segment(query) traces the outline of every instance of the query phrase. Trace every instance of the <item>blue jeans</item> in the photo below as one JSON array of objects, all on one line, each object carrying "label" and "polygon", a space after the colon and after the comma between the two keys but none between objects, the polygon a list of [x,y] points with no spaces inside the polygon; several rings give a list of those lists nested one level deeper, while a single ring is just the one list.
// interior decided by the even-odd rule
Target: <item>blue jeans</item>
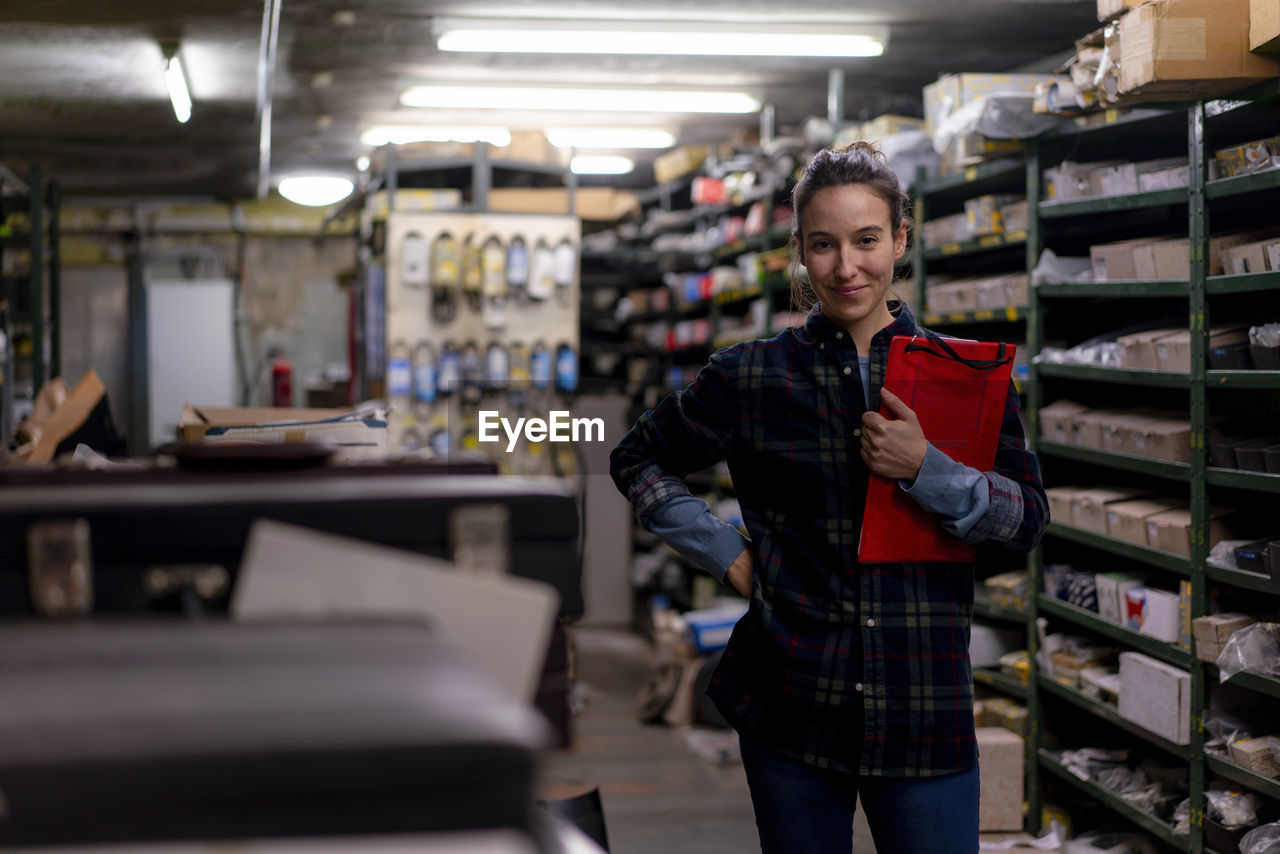
[{"label": "blue jeans", "polygon": [[741,752],[753,803],[763,854],[852,854],[853,822],[857,798],[861,798],[878,854],[977,854],[979,834],[979,767],[944,776],[913,778],[886,778],[851,775],[815,768],[774,752],[758,740],[742,736]]}]

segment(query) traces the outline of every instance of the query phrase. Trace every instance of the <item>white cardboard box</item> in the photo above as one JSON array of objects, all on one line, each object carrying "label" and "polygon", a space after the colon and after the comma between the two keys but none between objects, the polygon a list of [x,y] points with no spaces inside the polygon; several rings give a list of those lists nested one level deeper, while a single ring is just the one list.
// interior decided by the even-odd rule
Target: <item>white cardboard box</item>
[{"label": "white cardboard box", "polygon": [[1124,616],[1126,611],[1126,594],[1130,590],[1144,586],[1144,579],[1136,575],[1120,572],[1097,573],[1095,578],[1098,606],[1100,616],[1118,625],[1124,625],[1126,621]]},{"label": "white cardboard box", "polygon": [[1135,587],[1126,591],[1127,617],[1127,625],[1146,635],[1167,643],[1176,643],[1179,639],[1180,628],[1179,599],[1178,593],[1147,587]]},{"label": "white cardboard box", "polygon": [[980,798],[979,831],[1008,831],[1021,830],[1023,826],[1022,810],[1024,791],[1024,741],[1020,736],[1002,727],[976,727],[976,734],[980,759]]},{"label": "white cardboard box", "polygon": [[1190,691],[1190,673],[1140,653],[1127,651],[1119,654],[1121,685],[1118,709],[1121,715],[1148,730],[1176,744],[1189,745]]}]

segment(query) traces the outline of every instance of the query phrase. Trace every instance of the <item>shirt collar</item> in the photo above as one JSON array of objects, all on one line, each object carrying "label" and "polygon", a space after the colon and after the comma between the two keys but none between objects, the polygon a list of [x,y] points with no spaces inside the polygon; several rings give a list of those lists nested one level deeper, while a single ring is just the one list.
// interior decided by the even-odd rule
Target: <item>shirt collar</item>
[{"label": "shirt collar", "polygon": [[[841,327],[832,322],[822,314],[820,302],[816,302],[809,311],[801,328],[809,343],[834,340],[834,336],[837,331],[843,331]],[[898,302],[894,321],[873,338],[873,344],[884,336],[888,340],[897,335],[917,335],[917,328],[914,316],[905,302]]]}]

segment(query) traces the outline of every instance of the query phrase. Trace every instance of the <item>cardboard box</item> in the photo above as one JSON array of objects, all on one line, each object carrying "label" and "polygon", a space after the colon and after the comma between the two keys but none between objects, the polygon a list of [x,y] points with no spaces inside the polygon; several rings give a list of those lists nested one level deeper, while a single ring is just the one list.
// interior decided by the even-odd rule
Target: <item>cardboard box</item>
[{"label": "cardboard box", "polygon": [[1091,185],[1090,177],[1106,166],[1117,165],[1123,161],[1102,161],[1083,163],[1064,161],[1057,166],[1045,170],[1043,175],[1046,191],[1046,201],[1060,201],[1087,197],[1095,193]]},{"label": "cardboard box", "polygon": [[375,417],[355,418],[349,410],[333,409],[202,407],[187,403],[184,407],[177,426],[180,442],[194,444],[227,441],[249,441],[271,443],[303,443],[330,444],[339,446],[338,461],[384,458],[387,452],[387,421]]},{"label": "cardboard box", "polygon": [[1002,727],[979,727],[975,730],[980,759],[979,831],[1020,831],[1023,827],[1022,808],[1024,792],[1024,741],[1020,736]]},{"label": "cardboard box", "polygon": [[1144,496],[1144,492],[1138,489],[1107,487],[1097,487],[1076,490],[1071,505],[1071,514],[1072,524],[1076,527],[1102,535],[1108,535],[1107,506],[1112,503],[1135,500]]},{"label": "cardboard box", "polygon": [[1018,232],[1027,230],[1029,219],[1029,210],[1028,203],[1024,200],[1005,204],[1000,207],[1000,213],[1003,220],[1006,232]]},{"label": "cardboard box", "polygon": [[1145,586],[1145,580],[1137,575],[1120,572],[1109,572],[1096,574],[1096,589],[1100,616],[1118,625],[1125,625],[1126,594],[1131,590]]},{"label": "cardboard box", "polygon": [[1149,546],[1146,522],[1146,518],[1161,512],[1183,506],[1183,502],[1173,499],[1150,498],[1113,502],[1106,506],[1107,524],[1107,535],[1113,538],[1141,546]]},{"label": "cardboard box", "polygon": [[1161,0],[1136,7],[1122,15],[1119,26],[1120,52],[1119,93],[1133,97],[1148,98],[1171,97],[1211,97],[1231,92],[1280,74],[1280,60],[1248,52],[1250,0]]},{"label": "cardboard box", "polygon": [[857,139],[871,141],[878,140],[899,133],[924,130],[924,123],[922,119],[890,114],[885,114],[863,123],[859,129]]},{"label": "cardboard box", "polygon": [[1262,168],[1263,164],[1280,154],[1280,139],[1274,136],[1250,141],[1216,150],[1211,165],[1215,167],[1219,178],[1232,177]]},{"label": "cardboard box", "polygon": [[925,86],[922,92],[924,111],[924,130],[931,136],[945,118],[972,100],[995,92],[1012,92],[1033,95],[1037,83],[1063,79],[1057,75],[1026,74],[956,73],[943,75],[936,81]]},{"label": "cardboard box", "polygon": [[571,214],[588,221],[614,221],[639,209],[639,204],[635,194],[629,192],[607,187],[579,187],[575,190],[573,211],[569,210],[568,191],[562,188],[494,188],[489,191],[489,210],[498,212],[554,214],[562,215]]},{"label": "cardboard box", "polygon": [[[1191,514],[1189,508],[1174,508],[1148,516],[1146,520],[1148,545],[1152,548],[1190,558],[1190,542]],[[1209,510],[1209,521],[1208,544],[1210,548],[1215,544],[1229,536],[1229,528],[1225,520],[1233,511],[1228,508],[1211,508]]]},{"label": "cardboard box", "polygon": [[1149,0],[1097,0],[1097,17],[1100,22],[1112,20],[1118,17],[1129,9],[1140,5]]},{"label": "cardboard box", "polygon": [[1174,592],[1151,587],[1134,587],[1126,591],[1124,595],[1127,607],[1125,624],[1132,629],[1166,643],[1175,643],[1179,640],[1180,627],[1179,594]]},{"label": "cardboard box", "polygon": [[1190,185],[1190,169],[1189,165],[1184,164],[1179,166],[1172,166],[1138,174],[1139,192],[1152,192],[1162,190],[1184,188]]},{"label": "cardboard box", "polygon": [[1022,195],[1006,194],[990,194],[964,200],[965,212],[972,235],[979,236],[996,233],[1002,233],[1006,230],[1000,208],[1024,199]]},{"label": "cardboard box", "polygon": [[1121,715],[1148,730],[1176,744],[1189,745],[1190,697],[1190,673],[1140,653],[1127,651],[1119,654],[1121,687],[1118,708]]},{"label": "cardboard box", "polygon": [[1232,759],[1236,764],[1264,777],[1272,778],[1280,777],[1280,757],[1274,756],[1268,737],[1246,739],[1230,743],[1230,754]]},{"label": "cardboard box", "polygon": [[972,133],[965,136],[955,137],[941,154],[943,165],[943,174],[952,174],[948,170],[957,170],[966,166],[1004,157],[1021,156],[1025,149],[1023,141],[1015,139],[996,139],[987,137],[979,133]]},{"label": "cardboard box", "polygon": [[[1191,330],[1180,330],[1159,338],[1154,343],[1158,370],[1187,373],[1191,371]],[[1241,327],[1214,327],[1209,330],[1208,348],[1248,342],[1248,326]]]},{"label": "cardboard box", "polygon": [[1071,425],[1073,436],[1073,444],[1103,450],[1102,433],[1103,425],[1111,423],[1119,413],[1112,410],[1094,409],[1071,416]]},{"label": "cardboard box", "polygon": [[[1141,191],[1140,176],[1172,168],[1187,168],[1186,159],[1174,157],[1148,161],[1122,163],[1096,169],[1099,195],[1107,196],[1137,193]],[[1090,179],[1092,187],[1092,174]]]},{"label": "cardboard box", "polygon": [[1144,244],[1158,242],[1160,238],[1146,237],[1090,246],[1090,254],[1095,280],[1099,282],[1136,280],[1138,278],[1133,255],[1134,249]]},{"label": "cardboard box", "polygon": [[700,168],[711,153],[711,147],[706,144],[682,146],[655,158],[653,165],[655,183],[662,184],[669,182]]},{"label": "cardboard box", "polygon": [[1074,443],[1074,431],[1072,427],[1071,418],[1078,414],[1089,411],[1089,407],[1067,399],[1061,399],[1041,408],[1038,412],[1040,433],[1043,439],[1064,443]]},{"label": "cardboard box", "polygon": [[1190,443],[1191,427],[1188,420],[1163,418],[1142,424],[1129,435],[1129,453],[1139,456],[1166,461],[1188,463],[1192,460]]},{"label": "cardboard box", "polygon": [[1274,0],[1250,0],[1249,15],[1249,50],[1270,53],[1280,52],[1280,4]]},{"label": "cardboard box", "polygon": [[1045,491],[1049,504],[1050,519],[1056,522],[1073,526],[1073,500],[1081,488],[1070,486],[1047,487]]},{"label": "cardboard box", "polygon": [[1255,618],[1244,614],[1229,612],[1223,612],[1196,618],[1193,622],[1193,632],[1195,640],[1195,654],[1200,660],[1214,662],[1233,633],[1256,622]]},{"label": "cardboard box", "polygon": [[1270,269],[1267,249],[1277,241],[1273,239],[1259,241],[1240,244],[1223,250],[1221,256],[1225,274],[1243,274],[1263,272]]},{"label": "cardboard box", "polygon": [[1103,450],[1121,454],[1131,454],[1133,445],[1132,437],[1135,432],[1147,424],[1159,420],[1162,416],[1158,413],[1151,411],[1118,412],[1111,420],[1101,424],[1101,445]]},{"label": "cardboard box", "polygon": [[1121,367],[1127,369],[1157,370],[1158,366],[1156,355],[1155,342],[1163,337],[1183,331],[1178,328],[1161,328],[1120,336],[1115,340],[1120,350]]}]

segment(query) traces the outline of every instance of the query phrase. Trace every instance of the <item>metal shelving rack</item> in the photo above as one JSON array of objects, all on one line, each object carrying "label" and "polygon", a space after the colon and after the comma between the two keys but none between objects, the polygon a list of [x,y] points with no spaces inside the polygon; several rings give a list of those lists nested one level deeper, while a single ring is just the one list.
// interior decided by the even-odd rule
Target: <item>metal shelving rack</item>
[{"label": "metal shelving rack", "polygon": [[[1131,211],[1137,218],[1160,209],[1186,209],[1187,232],[1192,249],[1189,280],[1044,285],[1032,288],[1028,316],[1028,345],[1035,354],[1045,347],[1045,320],[1062,300],[1184,300],[1191,339],[1191,369],[1188,374],[1110,369],[1064,364],[1034,364],[1027,400],[1032,445],[1045,461],[1081,462],[1160,481],[1187,493],[1192,516],[1189,558],[1158,551],[1053,522],[1030,563],[1032,590],[1041,591],[1046,549],[1051,552],[1057,541],[1068,541],[1191,581],[1191,618],[1208,614],[1207,588],[1210,581],[1280,597],[1280,585],[1262,574],[1208,564],[1209,487],[1249,490],[1263,495],[1280,493],[1280,476],[1212,468],[1206,463],[1210,389],[1280,389],[1280,371],[1207,371],[1206,355],[1211,296],[1280,290],[1280,273],[1207,276],[1210,202],[1250,193],[1280,191],[1280,171],[1207,181],[1212,123],[1227,119],[1237,122],[1232,138],[1247,140],[1248,112],[1264,100],[1273,112],[1280,99],[1280,83],[1273,82],[1226,100],[1135,111],[1128,115],[1110,111],[1099,119],[1076,120],[1031,142],[1027,163],[1027,192],[1031,213],[1026,241],[1029,270],[1036,262],[1051,229],[1078,225],[1086,218]],[[1115,709],[1038,673],[1035,632],[1030,635],[1033,679],[1029,698],[1029,829],[1038,830],[1042,810],[1041,783],[1044,772],[1057,777],[1179,851],[1206,853],[1204,795],[1208,776],[1218,775],[1279,801],[1280,783],[1204,753],[1204,722],[1210,683],[1217,680],[1217,669],[1176,645],[1159,642],[1088,612],[1038,593],[1031,597],[1031,622],[1042,616],[1110,639],[1188,671],[1191,684],[1191,743],[1178,746],[1120,717]],[[1046,749],[1041,698],[1048,695],[1068,703],[1187,763],[1192,812],[1191,833],[1184,837],[1105,788],[1076,777]],[[1060,380],[1109,387],[1185,390],[1189,407],[1192,455],[1190,463],[1170,463],[1040,440],[1038,413],[1046,398],[1046,386]],[[1190,187],[1106,198],[1047,202],[1041,200],[1041,171],[1066,149],[1078,163],[1104,159],[1102,153],[1125,158],[1153,137],[1152,127],[1174,133],[1179,125],[1185,127],[1190,167]],[[1242,672],[1230,683],[1280,698],[1280,679]]]},{"label": "metal shelving rack", "polygon": [[[12,252],[26,257],[24,272],[0,276],[0,359],[3,363],[3,375],[0,379],[0,435],[7,438],[14,430],[19,400],[31,401],[48,379],[59,376],[61,351],[60,330],[59,193],[56,183],[46,180],[40,165],[32,165],[25,181],[6,168],[0,167],[0,262]],[[31,397],[17,393],[19,361],[28,362],[31,387]],[[13,214],[25,214],[25,219],[9,220]],[[18,340],[26,341],[23,352],[19,351]]]}]

